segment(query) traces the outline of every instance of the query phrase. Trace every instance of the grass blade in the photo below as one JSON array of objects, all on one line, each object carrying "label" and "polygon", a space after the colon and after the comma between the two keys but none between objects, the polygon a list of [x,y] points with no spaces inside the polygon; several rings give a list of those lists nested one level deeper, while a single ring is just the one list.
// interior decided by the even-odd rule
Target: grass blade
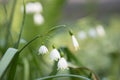
[{"label": "grass blade", "polygon": [[24,7],[24,11],[23,18],[20,30],[20,32],[17,43],[16,42],[15,48],[17,48],[18,49],[21,37],[23,31],[25,20],[26,17],[25,6],[24,0],[23,1]]},{"label": "grass blade", "polygon": [[60,74],[58,75],[49,76],[45,77],[36,79],[37,80],[45,80],[53,78],[62,77],[73,77],[84,80],[92,80],[88,78],[83,76],[70,74]]},{"label": "grass blade", "polygon": [[13,48],[9,48],[6,52],[2,58],[0,62],[0,79],[1,79],[6,70],[10,64],[13,58],[17,52],[18,50]]},{"label": "grass blade", "polygon": [[14,0],[13,3],[12,9],[11,12],[9,21],[7,25],[7,28],[5,40],[5,47],[4,45],[5,49],[8,47],[9,38],[11,35],[11,27],[14,15],[15,8],[17,1],[18,0]]},{"label": "grass blade", "polygon": [[30,68],[28,60],[25,58],[23,59],[24,71],[24,80],[29,80],[30,74]]}]

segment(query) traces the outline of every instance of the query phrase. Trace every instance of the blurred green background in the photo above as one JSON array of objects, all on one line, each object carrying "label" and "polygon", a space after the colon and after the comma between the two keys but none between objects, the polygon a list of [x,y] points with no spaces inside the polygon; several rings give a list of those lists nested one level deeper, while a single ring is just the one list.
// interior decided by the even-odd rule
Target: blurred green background
[{"label": "blurred green background", "polygon": [[[40,11],[36,13],[32,13],[26,12],[24,28],[23,29],[22,36],[20,40],[20,45],[18,49],[19,49],[34,37],[37,35],[43,35],[50,29],[55,26],[60,25],[66,25],[66,27],[70,28],[73,32],[79,42],[80,46],[80,50],[76,51],[75,51],[71,41],[71,39],[65,27],[61,27],[60,29],[57,29],[52,32],[48,35],[40,38],[35,41],[28,46],[19,56],[17,67],[15,75],[15,80],[32,80],[39,77],[47,76],[52,70],[53,63],[49,60],[49,55],[42,56],[38,56],[38,50],[43,41],[45,45],[47,45],[50,50],[53,49],[50,47],[54,44],[57,48],[63,47],[67,47],[73,54],[84,66],[89,68],[95,72],[100,78],[100,80],[119,80],[120,78],[120,7],[120,1],[118,0],[24,0],[24,1],[26,5],[31,2],[32,3],[39,2],[41,5],[41,11]],[[23,1],[21,0],[0,0],[0,58],[1,58],[9,47],[14,47],[18,39],[18,38],[20,31],[23,18]],[[37,23],[34,19],[36,14],[38,14],[37,18],[38,22]],[[6,74],[3,79],[6,80],[6,78],[7,74]],[[63,71],[63,73],[68,73],[68,71]],[[38,21],[41,20],[41,22]]]}]

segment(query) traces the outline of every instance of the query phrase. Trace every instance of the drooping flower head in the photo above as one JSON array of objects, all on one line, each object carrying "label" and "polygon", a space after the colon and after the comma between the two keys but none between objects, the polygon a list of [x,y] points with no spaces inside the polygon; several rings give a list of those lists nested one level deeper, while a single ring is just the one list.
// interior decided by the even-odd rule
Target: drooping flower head
[{"label": "drooping flower head", "polygon": [[66,60],[65,61],[65,57],[64,59],[63,57],[59,59],[57,66],[58,66],[58,70],[61,70],[68,69],[68,64]]},{"label": "drooping flower head", "polygon": [[45,45],[41,45],[43,46],[40,46],[39,50],[39,54],[43,54],[42,55],[47,53],[48,51],[47,47]]},{"label": "drooping flower head", "polygon": [[50,56],[51,60],[53,60],[58,61],[56,60],[60,59],[60,54],[58,50],[54,47],[53,46],[53,50],[50,52]]},{"label": "drooping flower head", "polygon": [[78,50],[79,48],[79,44],[77,40],[71,31],[69,31],[70,36],[71,34],[73,45],[75,48],[75,50]]}]

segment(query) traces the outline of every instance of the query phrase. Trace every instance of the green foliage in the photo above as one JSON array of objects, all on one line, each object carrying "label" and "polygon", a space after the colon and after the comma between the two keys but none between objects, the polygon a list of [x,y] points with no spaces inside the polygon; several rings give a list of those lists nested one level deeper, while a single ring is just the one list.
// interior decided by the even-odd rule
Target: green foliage
[{"label": "green foliage", "polygon": [[0,79],[2,79],[2,77],[7,69],[10,65],[11,63],[12,65],[12,61],[16,54],[19,54],[17,52],[18,50],[13,48],[9,48],[6,52],[2,58],[0,62]]}]

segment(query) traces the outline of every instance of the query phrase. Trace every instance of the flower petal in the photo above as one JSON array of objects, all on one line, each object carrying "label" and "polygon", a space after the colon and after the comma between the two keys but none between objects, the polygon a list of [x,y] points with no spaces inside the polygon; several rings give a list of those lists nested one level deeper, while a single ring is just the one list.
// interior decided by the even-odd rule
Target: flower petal
[{"label": "flower petal", "polygon": [[39,49],[39,54],[46,54],[48,51],[47,47],[44,45],[42,45]]},{"label": "flower petal", "polygon": [[58,61],[56,60],[60,59],[60,54],[58,50],[57,49],[53,49],[50,53],[50,56],[51,60],[55,60]]},{"label": "flower petal", "polygon": [[68,65],[66,60],[64,59],[66,58],[60,58],[59,62],[58,60],[58,64],[57,67],[58,65],[58,70],[59,70],[62,69],[60,70],[68,69]]}]

